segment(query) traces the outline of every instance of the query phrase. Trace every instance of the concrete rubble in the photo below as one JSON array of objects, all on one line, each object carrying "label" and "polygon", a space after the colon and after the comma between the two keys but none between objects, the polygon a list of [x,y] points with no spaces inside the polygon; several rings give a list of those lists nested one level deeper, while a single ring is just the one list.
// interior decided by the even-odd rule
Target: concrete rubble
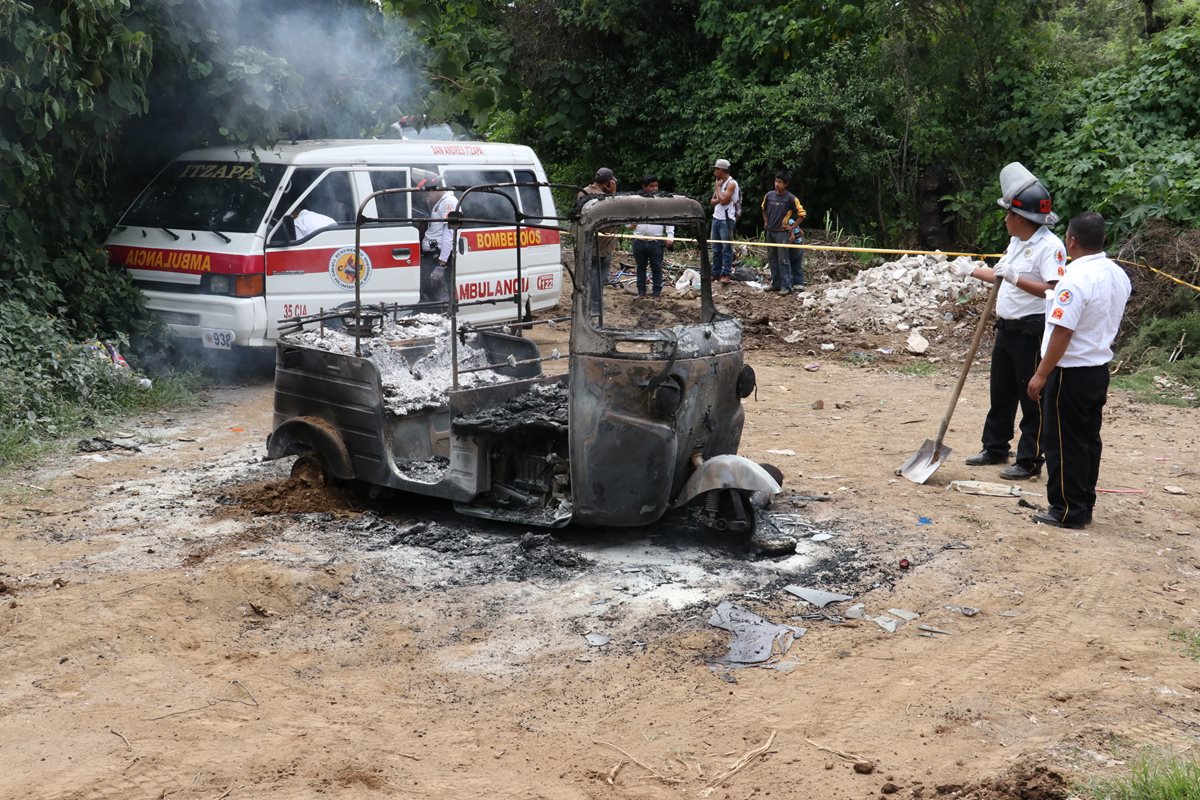
[{"label": "concrete rubble", "polygon": [[[903,330],[941,323],[949,306],[960,299],[986,296],[989,286],[982,281],[954,275],[948,268],[949,259],[944,254],[929,255],[908,255],[882,265],[861,271],[852,279],[817,287],[798,293],[797,297],[804,309],[826,312],[839,326],[857,329],[878,329]],[[987,266],[984,262],[960,257],[954,261],[966,261],[977,267]]]}]

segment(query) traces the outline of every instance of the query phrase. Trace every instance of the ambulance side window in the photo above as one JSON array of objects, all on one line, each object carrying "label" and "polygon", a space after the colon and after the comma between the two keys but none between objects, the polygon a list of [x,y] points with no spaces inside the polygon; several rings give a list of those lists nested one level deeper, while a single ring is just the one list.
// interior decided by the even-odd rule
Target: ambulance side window
[{"label": "ambulance side window", "polygon": [[[513,205],[500,194],[506,195],[516,201],[517,193],[511,186],[498,190],[486,192],[473,192],[463,199],[460,191],[460,207],[464,220],[463,227],[492,227],[498,225],[514,225]],[[513,174],[506,170],[447,170],[445,174],[446,180],[451,186],[460,187],[513,182]]]},{"label": "ambulance side window", "polygon": [[[397,193],[375,197],[376,213],[380,220],[389,221],[408,220],[412,215],[408,212],[410,193]],[[409,175],[407,170],[398,171],[373,171],[369,173],[371,178],[373,191],[379,191],[389,189],[409,189]]]},{"label": "ambulance side window", "polygon": [[[540,188],[536,186],[518,186],[518,193],[521,209],[525,216],[524,222],[531,224],[539,224],[544,222]],[[520,183],[537,183],[537,177],[532,171],[518,170],[515,174],[515,182]]]},{"label": "ambulance side window", "polygon": [[[339,224],[354,224],[355,204],[349,176],[348,172],[332,172],[320,181],[302,203],[302,207],[331,217]],[[319,174],[320,170],[312,170]]]},{"label": "ambulance side window", "polygon": [[[345,172],[332,172],[319,182],[300,204],[299,208],[319,213],[334,219],[337,224],[354,224],[355,205],[349,175]],[[272,225],[280,215],[288,213],[296,201],[325,170],[321,168],[301,168],[294,170],[284,194],[276,208]],[[296,240],[294,227],[289,216],[272,239],[272,244]]]}]

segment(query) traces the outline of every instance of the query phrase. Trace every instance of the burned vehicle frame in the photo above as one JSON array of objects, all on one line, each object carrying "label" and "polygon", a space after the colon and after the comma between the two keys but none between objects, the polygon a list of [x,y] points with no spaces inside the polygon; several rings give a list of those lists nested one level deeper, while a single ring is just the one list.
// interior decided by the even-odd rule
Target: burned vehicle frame
[{"label": "burned vehicle frame", "polygon": [[[580,201],[568,219],[576,243],[567,372],[547,373],[543,367],[560,353],[544,354],[526,330],[566,320],[522,320],[519,257],[525,221],[513,202],[518,264],[513,323],[458,324],[460,301],[454,292],[436,319],[422,313],[432,306],[363,306],[359,293],[353,311],[291,319],[277,346],[273,431],[267,442],[267,458],[299,457],[292,472],[366,484],[372,491],[395,490],[448,499],[460,513],[497,520],[554,527],[570,524],[624,527],[652,524],[674,508],[694,506],[701,526],[743,534],[754,532],[753,492],[777,493],[780,487],[761,466],[737,454],[744,418],[741,402],[755,389],[754,372],[743,362],[740,322],[715,310],[708,268],[703,208],[691,198],[662,194],[600,196]],[[656,329],[610,327],[588,300],[602,278],[591,267],[598,239],[615,227],[657,221],[696,232],[702,273],[699,320]],[[517,183],[461,188],[464,201],[472,192],[501,192]],[[449,222],[454,229],[472,221],[456,213]],[[453,288],[457,247],[448,264]],[[394,391],[397,383],[416,388],[408,394]],[[337,333],[325,327],[337,320],[346,330]]]}]

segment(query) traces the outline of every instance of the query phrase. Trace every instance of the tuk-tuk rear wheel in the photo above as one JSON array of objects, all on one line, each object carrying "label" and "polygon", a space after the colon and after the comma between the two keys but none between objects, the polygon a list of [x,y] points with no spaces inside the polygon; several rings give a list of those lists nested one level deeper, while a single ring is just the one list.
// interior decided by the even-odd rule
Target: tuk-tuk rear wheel
[{"label": "tuk-tuk rear wheel", "polygon": [[318,454],[305,454],[299,456],[292,466],[291,477],[310,487],[317,488],[325,486],[330,480],[323,460]]}]

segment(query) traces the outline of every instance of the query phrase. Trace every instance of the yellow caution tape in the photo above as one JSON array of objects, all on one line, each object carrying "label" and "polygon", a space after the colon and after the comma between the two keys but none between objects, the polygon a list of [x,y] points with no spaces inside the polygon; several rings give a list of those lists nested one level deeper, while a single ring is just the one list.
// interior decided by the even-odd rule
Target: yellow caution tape
[{"label": "yellow caution tape", "polygon": [[[732,244],[759,247],[771,247],[820,251],[905,255],[925,255],[962,256],[979,260],[1002,257],[1004,253],[996,254],[984,254],[948,251],[933,251],[901,249],[871,248],[808,244],[770,243],[742,240],[731,241],[710,239],[708,244]],[[1161,270],[1142,263],[1120,259],[1111,259],[1118,263],[1147,270],[1164,277],[1184,287],[1200,293],[1200,287]],[[599,233],[604,237],[667,241],[668,237],[662,237],[633,234]],[[695,238],[674,238],[673,241],[686,242],[697,242]]]},{"label": "yellow caution tape", "polygon": [[[963,256],[975,259],[998,258],[1004,254],[984,254],[948,251],[931,251],[908,249],[867,248],[809,244],[771,243],[743,240],[736,241],[708,239],[708,244],[726,244],[772,248],[800,249],[818,251],[849,252],[906,255],[928,255]],[[635,239],[651,241],[656,240],[666,241],[669,237],[652,236],[635,234],[599,233],[601,237]],[[695,238],[672,238],[678,242],[697,242]]]},{"label": "yellow caution tape", "polygon": [[1112,259],[1118,263],[1145,269],[1162,276],[1178,284],[1191,289],[1196,292],[1200,292],[1200,286],[1189,283],[1175,276],[1163,271],[1147,265],[1122,259]]}]

